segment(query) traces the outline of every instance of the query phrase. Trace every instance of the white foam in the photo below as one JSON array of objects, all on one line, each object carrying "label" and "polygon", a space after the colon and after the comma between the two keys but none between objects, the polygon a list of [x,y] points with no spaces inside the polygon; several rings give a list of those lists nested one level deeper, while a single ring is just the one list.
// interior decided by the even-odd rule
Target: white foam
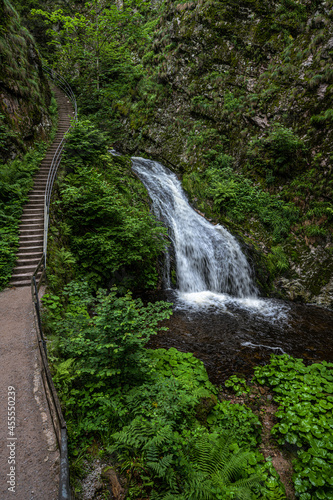
[{"label": "white foam", "polygon": [[286,353],[281,347],[265,346],[267,345],[258,344],[254,344],[251,342],[244,342],[240,344],[242,345],[241,346],[253,348],[261,347],[267,349],[272,350],[279,351],[283,354],[287,354]]},{"label": "white foam", "polygon": [[210,308],[212,312],[218,313],[223,312],[227,312],[231,314],[238,309],[246,310],[247,312],[271,321],[286,322],[288,317],[287,312],[289,308],[283,303],[268,299],[260,299],[255,297],[241,298],[237,298],[226,294],[216,293],[206,290],[207,291],[189,293],[177,292],[177,299],[175,305],[175,309],[182,310],[195,311],[199,312]]}]

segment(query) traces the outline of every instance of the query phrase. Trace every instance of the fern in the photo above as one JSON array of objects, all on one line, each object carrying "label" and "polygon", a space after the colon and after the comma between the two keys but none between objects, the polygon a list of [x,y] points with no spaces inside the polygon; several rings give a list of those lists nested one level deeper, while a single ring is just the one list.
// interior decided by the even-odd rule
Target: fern
[{"label": "fern", "polygon": [[148,462],[157,462],[159,458],[159,451],[155,443],[150,443],[152,444],[147,445],[146,450],[146,455]]},{"label": "fern", "polygon": [[158,462],[147,462],[147,466],[160,478],[166,481],[168,485],[173,492],[177,492],[178,488],[177,485],[177,480],[175,472],[172,467],[173,458],[173,454],[163,456]]},{"label": "fern", "polygon": [[163,421],[148,421],[142,418],[136,418],[127,426],[122,429],[122,431],[113,434],[112,438],[115,443],[107,449],[111,453],[125,449],[131,450],[135,452],[140,450],[144,450],[149,453],[154,453],[154,446],[156,454],[156,449],[166,442],[168,442],[172,437],[172,428],[170,425],[166,425]]},{"label": "fern", "polygon": [[[169,491],[174,494],[178,494],[177,476],[173,467],[174,458],[174,454],[166,454],[164,450],[173,439],[173,434],[172,427],[161,420],[155,421],[149,421],[138,417],[120,432],[113,434],[112,438],[114,441],[114,445],[108,448],[108,452],[112,453],[116,451],[119,453],[126,452],[132,456],[142,453],[145,458],[146,467],[150,470],[153,477],[157,478],[158,482],[162,484],[161,488],[163,492]],[[153,498],[158,499],[160,495],[155,492]]]},{"label": "fern", "polygon": [[217,441],[211,442],[207,436],[203,436],[197,441],[190,454],[191,460],[196,471],[196,475],[191,480],[188,485],[188,498],[191,500],[212,500],[216,498],[216,489],[226,494],[228,493],[233,494],[233,498],[241,500],[251,499],[252,495],[251,488],[260,485],[262,477],[254,473],[248,477],[244,477],[244,469],[252,453],[241,450],[235,453],[230,452],[230,445],[236,440],[233,433],[222,434]]}]

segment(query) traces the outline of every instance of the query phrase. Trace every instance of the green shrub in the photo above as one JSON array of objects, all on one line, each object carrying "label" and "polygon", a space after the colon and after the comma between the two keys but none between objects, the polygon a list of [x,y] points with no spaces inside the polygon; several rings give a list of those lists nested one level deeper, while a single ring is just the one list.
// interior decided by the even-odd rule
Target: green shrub
[{"label": "green shrub", "polygon": [[[213,198],[215,206],[225,213],[231,219],[238,223],[244,222],[252,213],[272,232],[273,242],[277,243],[289,234],[291,225],[299,219],[299,209],[291,202],[287,203],[256,186],[245,176],[234,171],[230,166],[226,167],[222,166],[225,162],[230,165],[232,162],[232,158],[224,154],[221,169],[217,166],[211,167],[206,170],[205,178],[208,183],[208,188],[206,188],[206,195]],[[221,158],[221,154],[217,158]]]},{"label": "green shrub", "polygon": [[[85,122],[75,127],[69,134],[66,154],[63,163],[68,173],[60,183],[60,199],[55,206],[56,217],[61,221],[54,234],[50,249],[49,269],[50,281],[56,293],[63,282],[57,268],[63,246],[65,252],[70,252],[73,263],[68,274],[70,279],[76,276],[82,276],[90,281],[96,289],[100,286],[109,287],[116,283],[126,290],[131,286],[149,288],[156,285],[158,278],[157,260],[167,245],[165,228],[150,214],[146,192],[141,184],[132,173],[129,159],[105,154],[106,144],[104,136],[90,123]],[[89,131],[84,139],[85,131]]]},{"label": "green shrub", "polygon": [[271,274],[274,276],[281,273],[285,271],[289,268],[289,262],[287,256],[284,252],[282,246],[276,246],[271,248],[271,253],[267,255],[268,268]]},{"label": "green shrub", "polygon": [[249,147],[248,152],[249,163],[260,173],[265,173],[270,170],[277,175],[287,175],[294,171],[302,165],[303,161],[303,154],[306,149],[302,140],[290,129],[276,123],[272,130],[264,137],[252,140]]},{"label": "green shrub", "polygon": [[333,447],[333,364],[325,362],[305,366],[301,359],[294,359],[286,354],[282,356],[272,355],[270,364],[255,369],[255,380],[272,388],[275,394],[274,399],[280,404],[276,415],[278,422],[271,431],[281,445],[287,444],[297,447],[297,457],[294,461],[294,471],[293,479],[297,497],[303,500],[333,498],[333,481],[332,477]]},{"label": "green shrub", "polygon": [[35,149],[31,149],[23,158],[16,158],[12,161],[5,164],[0,165],[0,289],[6,286],[9,282],[16,259],[16,255],[19,239],[19,223],[24,204],[28,201],[28,194],[33,185],[33,176],[38,168],[46,150],[46,142],[36,144]]}]

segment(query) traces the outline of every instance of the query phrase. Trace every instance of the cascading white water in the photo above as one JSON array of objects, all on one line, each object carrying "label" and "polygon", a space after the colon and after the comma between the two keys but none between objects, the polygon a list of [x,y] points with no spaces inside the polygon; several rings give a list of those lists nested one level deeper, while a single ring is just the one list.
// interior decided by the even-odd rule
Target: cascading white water
[{"label": "cascading white water", "polygon": [[214,226],[191,208],[183,191],[179,180],[169,169],[154,161],[141,158],[132,158],[133,170],[139,177],[147,189],[153,203],[153,210],[156,216],[165,223],[169,230],[169,235],[174,247],[178,286],[181,293],[185,294],[208,291],[215,293],[221,293],[240,298],[257,297],[257,291],[251,278],[251,269],[236,239],[223,227],[219,225]]}]

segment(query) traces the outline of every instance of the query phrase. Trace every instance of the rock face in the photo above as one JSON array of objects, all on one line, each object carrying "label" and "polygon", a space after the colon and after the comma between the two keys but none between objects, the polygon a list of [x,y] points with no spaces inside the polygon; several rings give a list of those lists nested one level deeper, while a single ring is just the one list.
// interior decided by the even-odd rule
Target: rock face
[{"label": "rock face", "polygon": [[[278,244],[285,253],[288,263],[275,281],[275,287],[288,297],[327,305],[331,303],[329,285],[333,273],[332,242],[333,207],[332,203],[333,91],[333,59],[332,2],[309,1],[233,0],[202,0],[182,2],[167,0],[164,5],[150,45],[141,57],[145,74],[133,92],[115,105],[118,116],[123,113],[122,122],[128,136],[116,146],[130,153],[151,155],[155,158],[169,161],[187,179],[193,174],[202,190],[189,181],[186,186],[192,199],[198,198],[197,207],[204,211],[206,172],[216,160],[221,152],[232,157],[234,172],[242,174],[255,186],[259,186],[277,200],[292,204],[299,212],[299,219],[277,243],[267,225],[249,214],[245,231],[221,204],[222,222],[235,227],[239,234],[248,233],[247,243],[253,243],[269,256],[272,248]],[[292,290],[297,282],[296,291],[287,291],[287,281]]]},{"label": "rock face", "polygon": [[43,73],[41,63],[33,38],[21,24],[18,14],[7,0],[0,0],[0,52],[1,56],[0,73],[0,159],[6,161],[15,157],[18,153],[23,152],[37,140],[44,140],[50,132],[51,125],[48,110],[50,104],[51,96],[49,85]]}]

